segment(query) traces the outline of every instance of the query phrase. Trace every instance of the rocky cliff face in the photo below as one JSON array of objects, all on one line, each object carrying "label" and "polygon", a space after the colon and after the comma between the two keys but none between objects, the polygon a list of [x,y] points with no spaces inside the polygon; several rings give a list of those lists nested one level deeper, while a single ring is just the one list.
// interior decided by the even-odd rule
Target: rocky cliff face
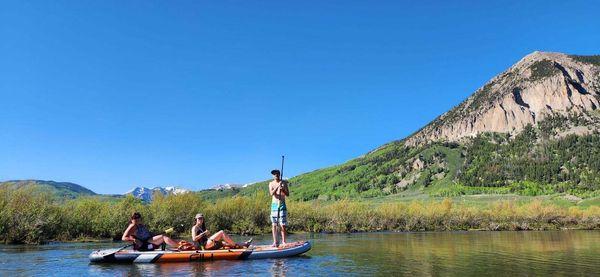
[{"label": "rocky cliff face", "polygon": [[525,57],[516,64],[491,80],[458,106],[438,118],[405,140],[407,145],[417,145],[435,141],[459,141],[464,138],[474,136],[479,133],[486,132],[519,133],[528,123],[533,125],[549,116],[558,115],[584,116],[600,107],[600,56],[574,56],[558,53],[541,52],[537,51]]}]

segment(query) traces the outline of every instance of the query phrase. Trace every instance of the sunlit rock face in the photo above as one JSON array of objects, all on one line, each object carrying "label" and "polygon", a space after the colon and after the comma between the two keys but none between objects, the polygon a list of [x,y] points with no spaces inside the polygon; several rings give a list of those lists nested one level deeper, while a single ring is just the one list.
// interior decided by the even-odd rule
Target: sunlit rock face
[{"label": "sunlit rock face", "polygon": [[467,137],[472,137],[483,132],[519,133],[528,123],[534,125],[549,116],[556,115],[575,115],[586,116],[587,112],[594,111],[600,107],[600,67],[598,62],[599,58],[585,59],[591,57],[573,56],[559,53],[537,52],[528,55],[504,72],[494,78],[459,105],[441,116],[405,140],[408,145],[417,145],[434,141],[458,141]]}]

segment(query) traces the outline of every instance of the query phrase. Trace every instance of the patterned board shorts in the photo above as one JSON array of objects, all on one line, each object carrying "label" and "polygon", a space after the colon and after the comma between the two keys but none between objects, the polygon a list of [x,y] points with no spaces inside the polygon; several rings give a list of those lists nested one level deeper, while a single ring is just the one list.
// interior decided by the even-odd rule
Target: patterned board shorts
[{"label": "patterned board shorts", "polygon": [[[272,224],[276,224],[278,223],[283,226],[286,226],[287,222],[287,209],[284,202],[280,207],[278,203],[272,203],[271,208],[271,220]],[[278,215],[278,210],[279,212],[279,218]]]}]

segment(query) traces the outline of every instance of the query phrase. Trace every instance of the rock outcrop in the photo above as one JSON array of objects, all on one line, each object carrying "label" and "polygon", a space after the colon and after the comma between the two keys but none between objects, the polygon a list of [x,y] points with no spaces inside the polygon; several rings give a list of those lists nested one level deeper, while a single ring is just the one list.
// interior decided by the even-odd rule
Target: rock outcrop
[{"label": "rock outcrop", "polygon": [[596,110],[600,105],[600,58],[596,56],[575,56],[558,53],[541,52],[537,51],[525,57],[516,64],[491,80],[463,102],[448,112],[442,115],[405,140],[407,145],[417,145],[435,141],[459,141],[464,138],[471,137],[483,132],[519,133],[528,123],[533,125],[549,116],[556,115],[578,115],[585,116],[587,112]]}]

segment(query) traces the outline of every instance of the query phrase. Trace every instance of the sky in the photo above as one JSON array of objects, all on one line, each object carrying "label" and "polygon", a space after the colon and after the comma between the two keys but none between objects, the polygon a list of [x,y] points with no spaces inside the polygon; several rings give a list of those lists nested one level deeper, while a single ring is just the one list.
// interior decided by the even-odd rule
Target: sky
[{"label": "sky", "polygon": [[404,138],[459,103],[490,79],[533,51],[551,51],[585,55],[600,54],[600,6],[593,1],[418,1],[56,1],[3,1],[0,11],[0,180],[35,179],[75,182],[99,193],[122,193],[136,186],[162,186],[175,185],[196,190],[227,183],[243,184],[270,178],[269,170],[280,167],[281,154],[286,156],[284,175],[288,177],[348,161],[391,141]]}]

